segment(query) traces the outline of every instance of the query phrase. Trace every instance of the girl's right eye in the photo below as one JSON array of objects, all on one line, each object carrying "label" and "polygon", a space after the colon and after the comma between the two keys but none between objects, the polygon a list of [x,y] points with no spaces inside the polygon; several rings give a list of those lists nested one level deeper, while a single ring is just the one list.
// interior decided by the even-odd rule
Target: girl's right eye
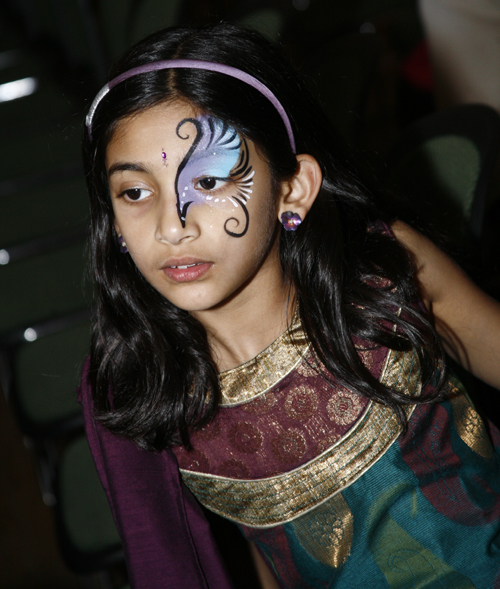
[{"label": "girl's right eye", "polygon": [[124,197],[128,200],[135,202],[143,200],[152,194],[152,191],[150,190],[138,188],[132,188],[125,190],[119,194],[119,197]]}]

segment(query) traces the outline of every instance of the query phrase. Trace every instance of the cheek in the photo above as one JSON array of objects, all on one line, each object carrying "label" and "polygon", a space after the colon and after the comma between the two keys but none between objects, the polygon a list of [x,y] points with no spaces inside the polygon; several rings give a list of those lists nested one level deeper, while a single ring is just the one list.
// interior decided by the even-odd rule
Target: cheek
[{"label": "cheek", "polygon": [[260,200],[252,213],[252,218],[251,220],[256,236],[254,241],[261,251],[267,253],[277,242],[279,234],[278,209],[278,199],[273,196],[270,186],[266,191],[266,198]]},{"label": "cheek", "polygon": [[128,237],[128,241],[132,242],[131,241],[131,237],[134,232],[135,221],[133,217],[127,213],[126,207],[122,205],[113,201],[114,225],[115,229],[117,233],[122,235]]},{"label": "cheek", "polygon": [[151,227],[143,222],[140,222],[136,219],[131,222],[122,219],[120,224],[120,217],[117,221],[128,250],[128,254],[141,272],[145,274],[155,259],[155,246],[154,233]]},{"label": "cheek", "polygon": [[265,186],[257,186],[255,192],[255,196],[249,204],[249,206],[252,222],[268,229],[274,231],[278,215],[278,199],[273,193],[270,181],[263,183]]},{"label": "cheek", "polygon": [[213,196],[211,201],[192,205],[186,222],[189,229],[190,224],[198,225],[202,231],[214,232],[215,236],[219,231],[232,240],[239,239],[247,234],[250,223],[250,215],[245,207],[224,195]]},{"label": "cheek", "polygon": [[274,208],[267,203],[261,205],[252,209],[251,214],[249,230],[247,234],[241,238],[237,239],[232,238],[233,243],[238,242],[245,251],[249,259],[253,259],[253,264],[260,264],[269,254],[273,246],[276,242],[278,234],[277,230],[278,226],[277,219]]},{"label": "cheek", "polygon": [[189,209],[191,217],[198,218],[204,216],[208,218],[227,218],[228,214],[232,214],[238,211],[239,207],[235,207],[230,198],[224,195],[218,195],[216,196],[209,196],[205,197],[205,200],[199,203],[193,203]]},{"label": "cheek", "polygon": [[139,249],[135,248],[133,249],[129,249],[129,254],[132,260],[140,272],[148,282],[152,282],[153,275],[152,274],[150,260],[149,256],[144,252]]}]

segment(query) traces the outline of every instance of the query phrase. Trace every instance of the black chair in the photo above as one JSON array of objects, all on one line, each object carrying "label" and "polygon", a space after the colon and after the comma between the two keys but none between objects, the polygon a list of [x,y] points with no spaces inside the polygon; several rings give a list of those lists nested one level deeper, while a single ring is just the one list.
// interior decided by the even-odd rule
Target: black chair
[{"label": "black chair", "polygon": [[[113,587],[109,567],[124,567],[123,552],[104,491],[101,486],[83,432],[83,421],[75,390],[89,344],[90,292],[83,287],[85,261],[84,246],[88,207],[80,158],[81,109],[52,78],[49,69],[21,38],[3,36],[0,43],[13,59],[0,61],[0,84],[32,78],[36,91],[21,98],[0,103],[2,157],[0,161],[0,291],[0,385],[15,415],[26,444],[33,452],[43,499],[46,504],[53,506],[61,554],[69,568],[79,576],[82,587]],[[75,11],[82,2],[60,0],[68,21],[77,15]],[[57,35],[57,25],[49,20],[43,23],[36,20],[35,25]],[[50,14],[53,4],[39,2],[40,14]],[[78,44],[80,40],[66,26],[67,39]],[[32,3],[12,3],[19,11]],[[120,574],[119,583],[125,582],[127,576]],[[6,24],[0,21],[0,33]]]},{"label": "black chair", "polygon": [[438,231],[446,233],[457,246],[475,253],[481,241],[487,213],[498,198],[499,183],[496,173],[500,154],[500,114],[486,105],[468,104],[454,107],[434,113],[417,121],[404,130],[388,158],[388,182],[395,189],[404,193],[410,200],[416,211],[431,220]]},{"label": "black chair", "polygon": [[124,567],[124,555],[121,543],[104,490],[100,483],[86,438],[83,434],[71,440],[62,453],[58,464],[55,485],[55,502],[56,531],[62,556],[69,567],[91,586],[92,575],[99,575],[99,585],[103,588],[113,586],[110,569]]}]

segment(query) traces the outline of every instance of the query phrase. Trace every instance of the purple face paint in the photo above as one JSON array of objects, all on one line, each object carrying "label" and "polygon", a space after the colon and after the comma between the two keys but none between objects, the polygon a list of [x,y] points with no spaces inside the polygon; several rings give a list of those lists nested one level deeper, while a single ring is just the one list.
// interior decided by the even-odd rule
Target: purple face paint
[{"label": "purple face paint", "polygon": [[162,162],[164,166],[167,166],[167,155],[165,151],[163,149],[161,153]]},{"label": "purple face paint", "polygon": [[[245,216],[245,226],[241,233],[233,233],[227,229],[228,222],[232,220],[239,226],[240,221],[234,217],[226,220],[224,227],[228,234],[235,237],[242,237],[248,229],[249,219],[246,203],[250,197],[254,173],[249,163],[248,147],[246,141],[240,137],[236,130],[223,121],[209,116],[202,116],[196,119],[190,118],[182,120],[178,125],[176,130],[178,137],[188,140],[191,136],[188,130],[190,125],[194,127],[196,135],[188,152],[178,167],[176,181],[177,209],[182,225],[184,226],[188,209],[193,204],[207,204],[216,205],[229,200],[235,208],[241,208]],[[218,198],[218,192],[226,186],[223,198]]]}]

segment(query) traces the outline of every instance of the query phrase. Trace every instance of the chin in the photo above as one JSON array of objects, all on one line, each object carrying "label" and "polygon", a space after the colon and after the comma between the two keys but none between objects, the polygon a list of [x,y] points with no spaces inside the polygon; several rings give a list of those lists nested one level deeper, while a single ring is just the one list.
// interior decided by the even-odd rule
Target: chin
[{"label": "chin", "polygon": [[207,285],[200,285],[197,289],[193,283],[186,288],[174,289],[166,293],[165,289],[158,289],[161,294],[171,303],[180,309],[193,314],[199,313],[220,308],[234,299],[234,294],[238,293],[231,288],[223,289],[218,289],[214,292],[214,288],[206,288]]},{"label": "chin", "polygon": [[169,301],[178,308],[191,314],[195,314],[199,312],[207,311],[219,305],[219,301],[205,301],[198,300],[194,301],[187,299],[189,298],[166,297]]}]

